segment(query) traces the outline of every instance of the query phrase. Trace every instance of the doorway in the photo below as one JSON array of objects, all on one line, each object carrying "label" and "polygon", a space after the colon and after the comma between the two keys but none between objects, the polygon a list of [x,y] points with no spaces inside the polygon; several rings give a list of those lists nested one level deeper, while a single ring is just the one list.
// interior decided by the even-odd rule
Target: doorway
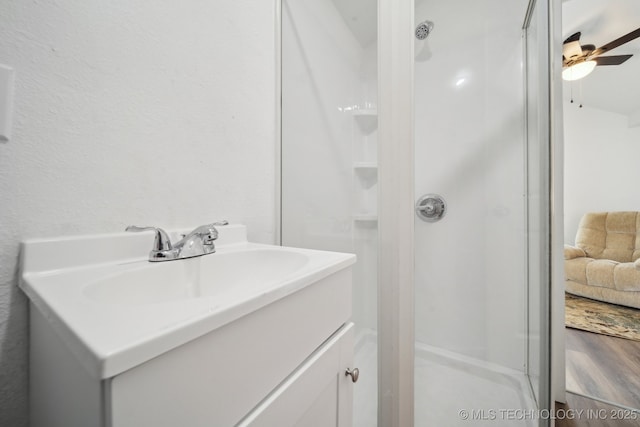
[{"label": "doorway", "polygon": [[[578,235],[588,219],[584,214],[597,213],[640,212],[640,200],[634,195],[638,192],[628,186],[639,178],[635,161],[640,155],[640,120],[634,120],[639,109],[640,86],[635,82],[640,69],[640,59],[636,55],[617,65],[596,67],[590,75],[578,80],[564,82],[563,108],[565,157],[564,162],[564,241],[566,245],[580,246],[584,237]],[[640,384],[636,379],[640,377],[640,310],[631,296],[627,302],[623,293],[615,293],[608,290],[592,293],[596,288],[580,288],[582,281],[575,277],[576,270],[567,263],[567,294],[566,363],[566,387],[569,392],[626,408],[640,408]],[[563,2],[563,41],[580,32],[577,38],[581,45],[599,47],[637,29],[640,21],[640,6],[636,1],[623,0],[593,1],[592,0]],[[640,38],[622,44],[606,56],[617,56],[637,53],[640,48]],[[620,333],[620,324],[624,330],[637,329],[639,334]],[[607,281],[599,281],[600,288],[608,286]]]}]

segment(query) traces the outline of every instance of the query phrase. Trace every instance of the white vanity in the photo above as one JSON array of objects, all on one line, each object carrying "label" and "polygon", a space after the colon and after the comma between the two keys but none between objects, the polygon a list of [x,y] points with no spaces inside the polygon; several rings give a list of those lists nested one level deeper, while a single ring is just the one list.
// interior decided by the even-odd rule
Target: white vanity
[{"label": "white vanity", "polygon": [[216,253],[190,259],[151,263],[147,258],[151,234],[121,234],[27,241],[22,244],[21,288],[31,300],[30,401],[32,427],[80,427],[319,426],[350,426],[353,382],[353,330],[351,322],[351,266],[355,261],[354,255],[247,243],[245,226],[231,225],[221,228]]}]

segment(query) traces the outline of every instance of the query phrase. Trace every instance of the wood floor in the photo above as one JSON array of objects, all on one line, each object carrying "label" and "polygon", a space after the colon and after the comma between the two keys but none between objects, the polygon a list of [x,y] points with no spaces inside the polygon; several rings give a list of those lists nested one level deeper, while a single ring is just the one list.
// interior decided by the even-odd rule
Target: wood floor
[{"label": "wood floor", "polygon": [[[566,328],[566,370],[567,390],[582,394],[588,395],[633,408],[640,408],[640,342],[568,328]],[[629,425],[640,425],[640,419],[634,424]]]},{"label": "wood floor", "polygon": [[567,393],[567,404],[561,404],[556,401],[556,427],[636,427],[640,425],[640,414],[602,403],[598,401],[580,396],[571,393]]}]

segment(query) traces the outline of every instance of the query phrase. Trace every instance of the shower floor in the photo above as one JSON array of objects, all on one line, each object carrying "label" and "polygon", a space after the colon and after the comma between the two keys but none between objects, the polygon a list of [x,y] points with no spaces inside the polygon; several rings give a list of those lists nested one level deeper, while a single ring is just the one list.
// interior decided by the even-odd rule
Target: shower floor
[{"label": "shower floor", "polygon": [[[418,343],[416,347],[415,374],[415,427],[442,426],[460,427],[481,426],[537,426],[537,421],[530,418],[535,415],[535,403],[531,395],[527,379],[523,373],[489,364]],[[372,427],[377,425],[377,347],[375,331],[367,331],[358,335],[355,351],[355,364],[360,370],[360,381],[354,389],[354,427]],[[462,419],[468,414],[469,419]]]}]

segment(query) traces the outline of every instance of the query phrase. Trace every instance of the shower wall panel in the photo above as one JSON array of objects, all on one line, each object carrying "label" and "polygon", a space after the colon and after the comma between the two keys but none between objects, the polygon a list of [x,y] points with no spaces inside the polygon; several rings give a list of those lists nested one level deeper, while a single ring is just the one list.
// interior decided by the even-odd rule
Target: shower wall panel
[{"label": "shower wall panel", "polygon": [[439,193],[447,201],[447,213],[441,221],[430,224],[416,219],[416,341],[479,360],[523,371],[525,344],[525,273],[524,126],[521,28],[527,2],[520,0],[446,1],[418,0],[416,4],[416,24],[427,19],[435,22],[435,28],[425,41],[416,40],[415,85],[415,145],[416,199],[426,193]]}]

